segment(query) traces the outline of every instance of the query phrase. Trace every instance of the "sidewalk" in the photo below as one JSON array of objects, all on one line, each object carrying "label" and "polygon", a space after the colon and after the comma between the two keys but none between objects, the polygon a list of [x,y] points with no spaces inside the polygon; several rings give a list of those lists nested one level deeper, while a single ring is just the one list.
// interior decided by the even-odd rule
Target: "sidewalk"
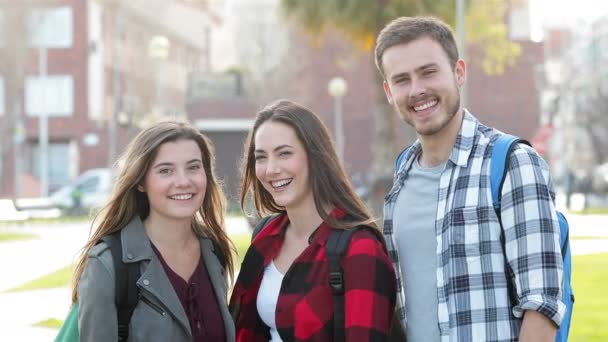
[{"label": "sidewalk", "polygon": [[[71,288],[67,287],[63,288],[7,293],[5,291],[57,270],[75,261],[82,247],[86,242],[89,235],[90,223],[65,223],[45,226],[39,225],[25,226],[21,225],[9,226],[0,226],[0,232],[15,232],[30,233],[36,235],[38,239],[0,243],[0,274],[5,275],[0,278],[0,311],[0,321],[2,325],[0,332],[0,341],[33,341],[38,342],[53,341],[58,331],[54,329],[35,327],[31,325],[50,318],[65,319],[71,303]],[[229,217],[225,220],[229,235],[247,233],[249,229],[247,222],[242,218]]]}]

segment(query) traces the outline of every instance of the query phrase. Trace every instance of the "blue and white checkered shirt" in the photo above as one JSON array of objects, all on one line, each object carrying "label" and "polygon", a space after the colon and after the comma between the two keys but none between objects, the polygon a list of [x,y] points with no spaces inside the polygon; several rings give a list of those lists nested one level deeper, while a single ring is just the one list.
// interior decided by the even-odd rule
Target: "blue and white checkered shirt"
[{"label": "blue and white checkered shirt", "polygon": [[[535,310],[560,325],[566,309],[561,299],[561,290],[563,266],[559,243],[559,227],[553,202],[554,195],[547,163],[531,148],[520,143],[510,155],[507,174],[502,190],[501,225],[492,205],[489,170],[492,145],[499,131],[483,125],[473,115],[465,111],[461,128],[440,180],[435,227],[437,242],[437,271],[438,321],[442,341],[517,341],[524,310]],[[405,302],[394,232],[400,229],[393,227],[393,217],[398,194],[407,178],[413,162],[421,152],[421,145],[417,141],[408,152],[395,176],[393,187],[385,198],[384,215],[384,229],[388,250],[394,264],[398,282],[397,311],[406,327]],[[500,235],[504,233],[504,246]]]}]

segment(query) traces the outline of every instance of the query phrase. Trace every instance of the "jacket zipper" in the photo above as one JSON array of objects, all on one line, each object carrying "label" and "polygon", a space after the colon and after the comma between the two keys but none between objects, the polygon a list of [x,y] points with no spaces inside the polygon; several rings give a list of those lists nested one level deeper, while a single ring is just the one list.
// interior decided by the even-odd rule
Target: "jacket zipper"
[{"label": "jacket zipper", "polygon": [[140,295],[140,300],[145,303],[161,315],[164,316],[166,315],[166,312],[158,305],[154,303],[149,299],[142,295],[141,297]]}]

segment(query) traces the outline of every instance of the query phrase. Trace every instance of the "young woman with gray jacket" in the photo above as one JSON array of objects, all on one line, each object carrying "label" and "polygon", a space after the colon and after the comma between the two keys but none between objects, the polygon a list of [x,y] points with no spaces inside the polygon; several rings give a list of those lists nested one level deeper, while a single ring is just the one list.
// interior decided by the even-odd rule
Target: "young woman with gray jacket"
[{"label": "young woman with gray jacket", "polygon": [[95,219],[95,229],[85,247],[76,268],[72,299],[73,303],[78,303],[79,341],[118,341],[118,333],[114,265],[109,245],[101,239],[118,231],[122,247],[122,261],[126,264],[137,264],[140,276],[136,281],[139,297],[130,319],[127,341],[229,341],[234,341],[234,325],[226,307],[227,275],[233,272],[232,245],[223,229],[224,209],[224,196],[214,176],[214,159],[212,146],[200,132],[187,124],[176,122],[162,122],[143,131],[134,138],[121,158],[113,191],[109,201]]}]

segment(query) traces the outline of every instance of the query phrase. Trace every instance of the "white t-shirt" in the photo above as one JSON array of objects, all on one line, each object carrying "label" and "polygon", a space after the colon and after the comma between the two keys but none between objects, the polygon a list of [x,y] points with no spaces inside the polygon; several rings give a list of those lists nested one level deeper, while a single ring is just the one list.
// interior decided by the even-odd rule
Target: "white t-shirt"
[{"label": "white t-shirt", "polygon": [[276,307],[280,290],[284,275],[277,269],[273,261],[265,268],[258,294],[256,303],[259,316],[262,320],[270,329],[271,338],[269,342],[282,342],[277,330],[276,327],[275,317]]}]

